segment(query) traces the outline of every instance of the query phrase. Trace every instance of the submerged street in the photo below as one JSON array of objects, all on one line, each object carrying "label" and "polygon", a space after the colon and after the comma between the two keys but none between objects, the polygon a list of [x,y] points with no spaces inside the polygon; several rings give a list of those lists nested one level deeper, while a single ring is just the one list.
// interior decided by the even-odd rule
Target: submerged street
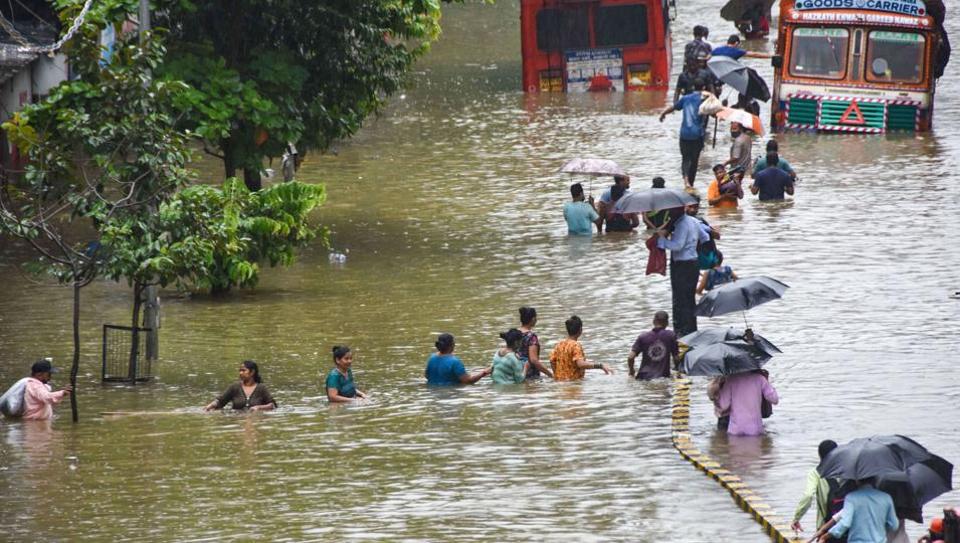
[{"label": "submerged street", "polygon": [[[670,441],[671,381],[637,382],[626,375],[626,356],[657,310],[670,310],[670,278],[644,275],[647,254],[642,233],[568,237],[561,210],[576,179],[596,197],[610,182],[555,173],[565,160],[579,155],[614,159],[631,174],[634,187],[646,188],[655,175],[680,189],[679,115],[657,122],[669,93],[523,94],[520,86],[518,1],[444,6],[443,36],[412,74],[410,89],[333,153],[307,155],[298,180],[326,183],[329,198],[315,219],[330,228],[332,249],[347,256],[341,264],[315,243],[289,268],[265,269],[259,286],[221,299],[164,291],[160,354],[153,384],[124,387],[100,385],[101,326],[130,323],[130,287],[101,280],[84,290],[84,354],[79,382],[81,424],[73,425],[65,409],[51,425],[0,422],[0,495],[7,497],[0,533],[12,541],[406,540],[411,541],[770,541],[751,518],[736,507],[726,492],[681,459]],[[704,378],[692,379],[690,430],[695,444],[738,475],[784,518],[792,514],[821,441],[902,432],[948,459],[960,459],[960,393],[955,376],[960,340],[956,245],[960,151],[960,79],[952,66],[938,84],[934,131],[876,136],[777,134],[781,153],[799,173],[794,199],[763,204],[748,196],[737,209],[701,209],[707,220],[721,228],[724,259],[740,276],[771,275],[791,286],[784,299],[749,311],[749,324],[784,351],[766,366],[781,398],[762,438],[718,435]],[[589,372],[584,382],[541,382],[503,391],[484,381],[471,387],[432,391],[423,385],[423,368],[438,333],[451,332],[467,369],[487,366],[503,330],[516,326],[519,306],[536,306],[545,352],[564,336],[564,320],[574,313],[584,320],[583,346],[589,358],[612,365],[617,373]],[[18,270],[27,253],[5,244],[0,259],[0,383],[12,383],[42,355],[65,367],[70,354],[70,289],[37,284]],[[266,415],[203,414],[200,409],[235,379],[238,361],[255,359],[280,408]],[[354,349],[353,374],[371,402],[328,407],[321,382],[332,366],[330,346],[347,343]],[[707,0],[681,0],[674,27],[674,78],[693,24],[709,25],[715,45],[735,30]],[[728,158],[729,140],[722,123],[716,147],[703,150],[696,187],[704,194],[710,166]],[[925,520],[958,503],[956,490],[927,505]],[[701,327],[744,324],[740,313],[699,321]],[[170,412],[156,415],[103,417],[109,411]],[[744,41],[746,49],[771,52],[772,41]],[[211,181],[221,174],[217,164],[196,165]],[[769,60],[751,59],[747,63],[769,78]],[[920,524],[906,524],[913,541],[923,532]],[[956,18],[947,18],[948,32],[960,31]],[[758,157],[766,138],[753,143]]]}]

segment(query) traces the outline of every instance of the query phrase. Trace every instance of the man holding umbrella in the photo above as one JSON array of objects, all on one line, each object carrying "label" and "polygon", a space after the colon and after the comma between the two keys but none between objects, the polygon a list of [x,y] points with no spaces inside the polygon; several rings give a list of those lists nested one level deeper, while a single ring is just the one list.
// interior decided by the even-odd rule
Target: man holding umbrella
[{"label": "man holding umbrella", "polygon": [[686,213],[686,209],[677,208],[671,211],[675,217],[672,235],[665,228],[657,231],[660,238],[657,242],[657,247],[671,251],[670,273],[675,329],[677,335],[682,336],[697,330],[696,313],[696,296],[695,292],[699,276],[697,247],[699,242],[709,242],[710,236],[701,229],[699,221]]}]

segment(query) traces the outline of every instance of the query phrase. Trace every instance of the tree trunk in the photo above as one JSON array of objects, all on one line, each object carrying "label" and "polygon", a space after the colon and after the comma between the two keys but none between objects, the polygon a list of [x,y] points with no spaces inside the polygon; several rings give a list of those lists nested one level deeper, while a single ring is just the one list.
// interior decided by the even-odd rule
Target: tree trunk
[{"label": "tree trunk", "polygon": [[262,187],[261,178],[259,169],[245,168],[244,171],[244,182],[248,189],[252,192],[260,191]]},{"label": "tree trunk", "polygon": [[131,382],[136,384],[136,378],[139,355],[139,322],[142,303],[142,295],[144,288],[142,283],[136,282],[134,285],[134,298],[132,319],[131,344],[129,358],[129,364],[128,375]]},{"label": "tree trunk", "polygon": [[235,154],[233,148],[233,142],[232,138],[227,138],[221,141],[221,148],[223,152],[224,160],[224,164],[225,178],[228,179],[236,176],[237,167]]},{"label": "tree trunk", "polygon": [[77,377],[79,369],[80,351],[80,334],[79,330],[80,314],[80,292],[81,286],[75,281],[73,287],[74,291],[73,308],[73,356],[70,374],[70,385],[72,389],[70,396],[71,409],[73,422],[77,423],[79,419],[78,415],[77,390]]},{"label": "tree trunk", "polygon": [[159,293],[158,295],[159,287],[156,285],[150,285],[145,287],[145,301],[143,325],[150,330],[147,334],[146,347],[146,356],[148,360],[157,360],[159,352],[160,303]]}]

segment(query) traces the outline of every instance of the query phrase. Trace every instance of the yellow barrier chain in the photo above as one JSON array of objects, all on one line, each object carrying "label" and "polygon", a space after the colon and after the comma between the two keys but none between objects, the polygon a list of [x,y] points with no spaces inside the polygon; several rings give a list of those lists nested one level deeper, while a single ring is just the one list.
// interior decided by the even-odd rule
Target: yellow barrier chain
[{"label": "yellow barrier chain", "polygon": [[692,441],[689,430],[689,415],[691,379],[675,373],[673,384],[672,431],[672,443],[681,456],[728,491],[735,502],[741,509],[751,515],[761,526],[766,534],[776,543],[802,543],[803,539],[789,537],[783,534],[789,533],[790,527],[786,521],[778,517],[774,510],[768,505],[738,477],[708,455],[697,448]]}]

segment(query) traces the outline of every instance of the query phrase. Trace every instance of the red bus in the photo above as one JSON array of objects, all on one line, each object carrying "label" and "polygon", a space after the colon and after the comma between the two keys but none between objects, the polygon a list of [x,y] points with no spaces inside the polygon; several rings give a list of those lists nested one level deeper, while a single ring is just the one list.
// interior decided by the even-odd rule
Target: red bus
[{"label": "red bus", "polygon": [[523,88],[528,92],[577,92],[601,90],[666,90],[670,82],[671,56],[670,7],[674,0],[521,0],[521,43],[523,63]]}]

